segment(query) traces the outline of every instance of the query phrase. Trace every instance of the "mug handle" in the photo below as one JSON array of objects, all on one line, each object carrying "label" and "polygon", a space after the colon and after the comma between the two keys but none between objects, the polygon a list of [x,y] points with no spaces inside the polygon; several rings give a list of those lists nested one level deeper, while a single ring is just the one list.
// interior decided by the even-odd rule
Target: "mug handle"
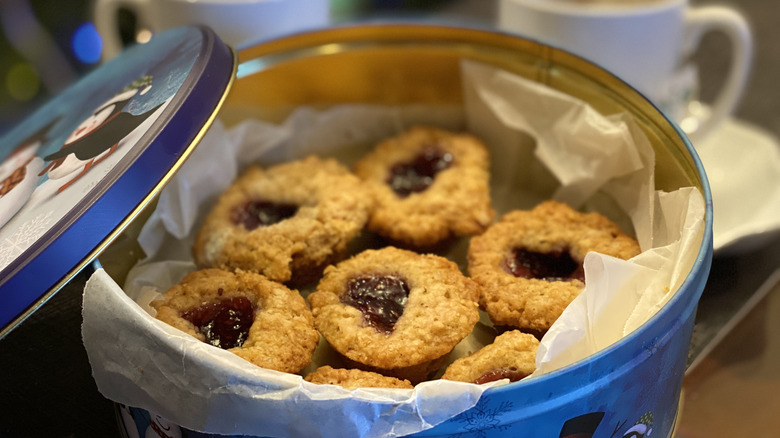
[{"label": "mug handle", "polygon": [[94,5],[93,14],[96,28],[103,40],[103,52],[102,56],[104,62],[118,55],[123,49],[123,45],[120,38],[117,20],[119,9],[124,7],[135,13],[139,23],[139,27],[149,27],[151,22],[150,17],[151,14],[149,10],[152,0],[95,0]]},{"label": "mug handle", "polygon": [[752,63],[753,51],[753,41],[750,27],[744,16],[734,9],[724,6],[702,6],[688,9],[685,16],[686,28],[686,34],[682,53],[687,56],[693,53],[698,46],[702,36],[709,31],[720,31],[726,34],[731,41],[733,49],[731,65],[722,89],[711,105],[708,115],[703,116],[697,128],[693,128],[687,133],[695,139],[701,139],[734,111],[742,96],[746,86]]}]

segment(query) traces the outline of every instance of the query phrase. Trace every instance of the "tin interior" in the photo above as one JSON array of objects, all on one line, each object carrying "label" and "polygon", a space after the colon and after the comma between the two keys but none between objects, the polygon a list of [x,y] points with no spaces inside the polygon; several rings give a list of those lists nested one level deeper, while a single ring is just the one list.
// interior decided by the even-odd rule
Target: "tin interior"
[{"label": "tin interior", "polygon": [[704,191],[691,151],[675,126],[638,92],[608,72],[576,56],[534,41],[492,31],[424,24],[378,24],[344,27],[295,35],[254,46],[239,52],[238,78],[219,117],[229,125],[251,117],[279,123],[295,108],[301,105],[324,107],[347,103],[363,103],[384,105],[423,104],[457,104],[463,101],[459,65],[460,59],[469,59],[496,66],[579,98],[604,114],[627,112],[633,116],[647,135],[656,152],[656,188],[668,191],[687,186],[694,186]]},{"label": "tin interior", "polygon": [[[685,187],[695,187],[701,191],[707,204],[711,204],[711,196],[705,174],[692,146],[680,129],[640,93],[606,70],[572,54],[529,39],[489,30],[410,23],[381,23],[343,27],[298,34],[267,42],[239,51],[238,77],[219,117],[229,126],[251,117],[281,123],[298,107],[304,105],[321,108],[350,103],[385,105],[421,104],[450,105],[463,103],[460,60],[467,59],[495,66],[543,84],[584,101],[603,114],[629,113],[647,136],[655,152],[655,189],[670,192]],[[653,326],[663,316],[665,323],[679,315],[692,315],[709,269],[707,261],[712,258],[711,231],[711,210],[708,206],[705,219],[707,226],[699,243],[697,260],[680,290],[661,313],[644,325]],[[630,336],[645,337],[644,330],[639,329]]]},{"label": "tin interior", "polygon": [[[237,77],[218,116],[228,126],[251,118],[280,123],[296,108],[303,105],[319,108],[351,103],[386,105],[422,104],[450,105],[463,103],[459,61],[468,59],[492,65],[559,90],[584,101],[603,114],[626,112],[631,114],[650,140],[656,155],[655,179],[656,189],[667,191],[693,186],[706,193],[703,173],[692,156],[695,152],[679,129],[637,91],[607,71],[577,56],[532,40],[490,30],[411,23],[382,23],[339,27],[291,35],[239,50]],[[152,201],[140,218],[101,255],[100,264],[122,285],[127,271],[144,255],[134,238],[155,205]]]},{"label": "tin interior", "polygon": [[[460,60],[467,59],[495,66],[543,84],[584,101],[603,114],[629,113],[645,133],[655,152],[655,189],[670,192],[685,187],[695,187],[701,191],[707,204],[711,206],[711,196],[704,171],[692,146],[681,130],[640,93],[608,71],[580,57],[532,40],[491,30],[410,23],[381,23],[336,28],[294,35],[270,41],[239,51],[238,77],[219,117],[229,126],[250,117],[273,122],[283,122],[296,107],[304,105],[320,108],[352,103],[384,105],[425,104],[434,105],[462,104]],[[711,207],[708,207],[696,262],[680,290],[659,314],[619,344],[635,342],[646,337],[647,327],[664,325],[675,318],[692,318],[712,258],[711,231]],[[614,345],[590,359],[603,359],[621,346]],[[579,363],[566,368],[571,370],[583,364]],[[657,328],[659,336],[666,328]]]}]

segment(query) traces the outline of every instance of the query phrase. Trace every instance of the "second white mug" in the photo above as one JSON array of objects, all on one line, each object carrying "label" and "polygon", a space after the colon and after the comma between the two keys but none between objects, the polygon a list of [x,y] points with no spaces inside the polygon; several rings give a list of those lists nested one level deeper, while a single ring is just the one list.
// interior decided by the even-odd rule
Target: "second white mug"
[{"label": "second white mug", "polygon": [[[498,24],[501,29],[537,40],[571,52],[596,63],[612,72],[644,94],[681,125],[693,139],[698,140],[734,111],[744,91],[752,60],[753,44],[750,29],[746,19],[737,11],[725,6],[692,7],[687,0],[500,0]],[[711,30],[726,33],[733,46],[731,68],[722,88],[705,117],[692,120],[686,106],[697,92],[697,77],[694,67],[687,62],[697,48],[703,34]]]}]

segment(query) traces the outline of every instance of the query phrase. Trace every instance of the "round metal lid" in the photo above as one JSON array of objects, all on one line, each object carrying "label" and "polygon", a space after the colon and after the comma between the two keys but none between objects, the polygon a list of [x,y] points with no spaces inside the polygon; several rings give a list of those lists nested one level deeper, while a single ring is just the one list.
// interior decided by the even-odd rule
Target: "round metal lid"
[{"label": "round metal lid", "polygon": [[235,78],[236,55],[207,28],[185,26],[158,34],[145,44],[135,46],[88,75],[49,102],[0,139],[0,339],[33,312],[103,250],[155,196],[186,158],[211,124]]}]

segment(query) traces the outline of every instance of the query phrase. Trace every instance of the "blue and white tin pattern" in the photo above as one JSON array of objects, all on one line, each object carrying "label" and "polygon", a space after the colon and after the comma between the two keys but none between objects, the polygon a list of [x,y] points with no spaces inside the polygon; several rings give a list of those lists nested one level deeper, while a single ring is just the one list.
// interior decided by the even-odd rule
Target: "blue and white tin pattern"
[{"label": "blue and white tin pattern", "polygon": [[91,260],[132,218],[191,149],[218,109],[234,77],[234,54],[209,29],[193,27],[175,29],[155,36],[150,42],[132,47],[119,57],[95,70],[46,104],[0,139],[0,337],[33,311]]}]

